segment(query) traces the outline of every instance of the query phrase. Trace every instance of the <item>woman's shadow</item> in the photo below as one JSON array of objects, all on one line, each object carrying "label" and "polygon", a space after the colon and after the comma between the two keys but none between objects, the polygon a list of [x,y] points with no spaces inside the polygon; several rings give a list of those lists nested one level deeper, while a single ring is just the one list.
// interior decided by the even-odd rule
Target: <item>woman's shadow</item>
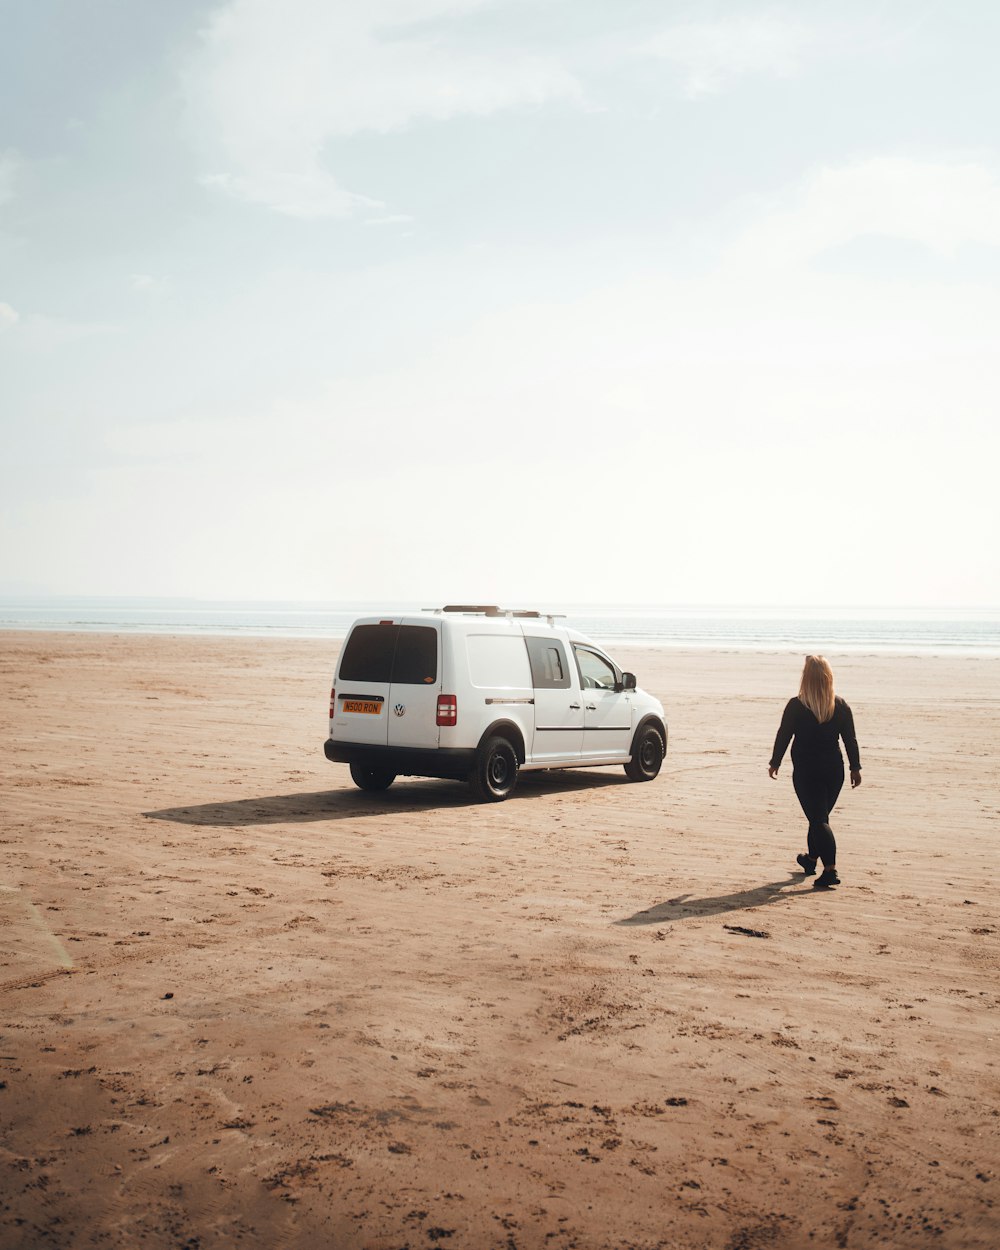
[{"label": "woman's shadow", "polygon": [[636,913],[630,917],[614,922],[621,926],[634,926],[660,923],[746,910],[775,902],[782,898],[813,894],[812,889],[789,892],[789,887],[804,884],[803,874],[793,874],[786,879],[762,885],[753,889],[729,894],[697,899],[688,894],[683,894]]}]

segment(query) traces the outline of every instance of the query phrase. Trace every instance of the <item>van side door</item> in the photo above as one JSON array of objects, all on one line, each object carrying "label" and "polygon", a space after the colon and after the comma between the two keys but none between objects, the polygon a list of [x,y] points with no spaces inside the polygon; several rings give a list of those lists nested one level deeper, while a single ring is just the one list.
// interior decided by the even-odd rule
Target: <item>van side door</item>
[{"label": "van side door", "polygon": [[525,638],[531,670],[534,696],[534,732],[530,750],[532,763],[579,760],[583,746],[584,728],[583,702],[576,668],[564,641],[555,635],[533,636],[526,633]]},{"label": "van side door", "polygon": [[630,692],[621,689],[621,674],[607,657],[596,650],[575,642],[573,649],[581,680],[585,717],[583,758],[627,757],[631,746],[632,704]]}]

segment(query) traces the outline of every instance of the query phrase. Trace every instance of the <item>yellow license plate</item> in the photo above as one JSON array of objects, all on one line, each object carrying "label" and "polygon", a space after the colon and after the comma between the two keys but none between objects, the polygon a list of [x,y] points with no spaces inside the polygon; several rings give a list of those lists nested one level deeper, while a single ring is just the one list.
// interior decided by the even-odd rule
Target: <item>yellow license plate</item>
[{"label": "yellow license plate", "polygon": [[382,705],[378,702],[373,701],[353,700],[344,699],[343,704],[343,711],[346,713],[355,713],[380,715]]}]

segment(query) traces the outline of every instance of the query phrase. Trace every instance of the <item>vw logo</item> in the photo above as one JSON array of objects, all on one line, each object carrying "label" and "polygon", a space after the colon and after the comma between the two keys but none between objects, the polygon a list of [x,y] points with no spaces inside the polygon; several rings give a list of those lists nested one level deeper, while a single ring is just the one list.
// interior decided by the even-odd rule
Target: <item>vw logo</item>
[{"label": "vw logo", "polygon": [[396,703],[394,706],[394,712],[397,717],[401,717],[405,715],[405,705],[401,703]]}]

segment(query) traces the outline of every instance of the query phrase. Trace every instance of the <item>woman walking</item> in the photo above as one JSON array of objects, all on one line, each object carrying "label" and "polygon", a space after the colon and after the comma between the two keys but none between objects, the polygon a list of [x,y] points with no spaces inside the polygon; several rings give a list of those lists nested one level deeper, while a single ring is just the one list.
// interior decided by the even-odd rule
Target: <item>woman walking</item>
[{"label": "woman walking", "polygon": [[835,695],[833,673],[824,657],[807,655],[803,669],[799,694],[785,706],[768,769],[770,778],[776,778],[787,747],[792,741],[793,786],[808,823],[807,852],[796,857],[806,876],[815,875],[817,859],[823,862],[823,870],[813,887],[822,890],[840,884],[836,863],[836,843],[828,818],[839,796],[845,776],[839,740],[843,740],[849,763],[852,789],[861,784],[861,767],[852,711],[843,699]]}]

